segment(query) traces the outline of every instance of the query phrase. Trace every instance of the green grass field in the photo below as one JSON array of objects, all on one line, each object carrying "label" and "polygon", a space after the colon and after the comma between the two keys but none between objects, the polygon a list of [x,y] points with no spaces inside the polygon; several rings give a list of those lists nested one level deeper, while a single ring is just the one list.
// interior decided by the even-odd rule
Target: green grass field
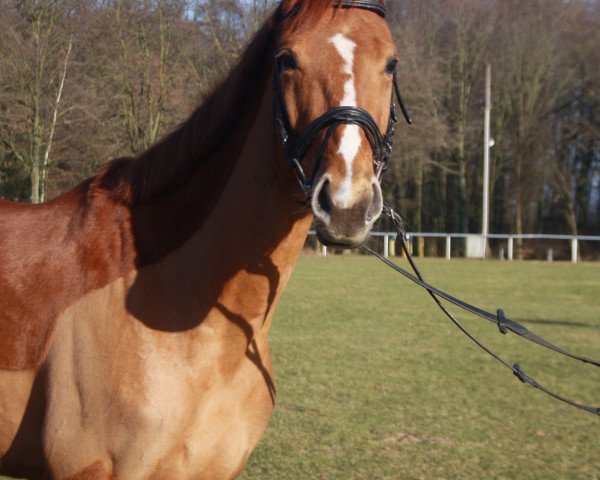
[{"label": "green grass field", "polygon": [[[600,418],[563,404],[518,381],[511,372],[481,351],[448,322],[424,291],[408,282],[373,258],[353,256],[324,257],[302,257],[276,313],[271,342],[278,394],[276,409],[260,444],[241,479],[481,479],[598,480],[600,476]],[[506,315],[563,347],[596,358],[600,357],[600,264],[442,260],[417,260],[426,278],[440,288],[487,309],[505,308]],[[567,359],[512,335],[502,336],[493,324],[458,314],[476,334],[540,382],[568,396],[593,405],[600,405],[600,373],[597,368]]]},{"label": "green grass field", "polygon": [[[600,479],[600,418],[569,407],[518,381],[510,371],[482,352],[445,319],[426,293],[372,258],[346,257],[302,258],[280,303],[271,337],[278,393],[276,409],[260,445],[251,458],[242,479]],[[446,260],[417,260],[426,278],[442,288],[486,309],[504,308],[508,316],[560,345],[596,358],[600,357],[600,264],[584,264]],[[518,361],[528,374],[561,392],[594,405],[600,405],[600,373],[597,368],[568,360],[513,335],[501,336],[494,325],[459,314],[473,330],[511,361]]]}]

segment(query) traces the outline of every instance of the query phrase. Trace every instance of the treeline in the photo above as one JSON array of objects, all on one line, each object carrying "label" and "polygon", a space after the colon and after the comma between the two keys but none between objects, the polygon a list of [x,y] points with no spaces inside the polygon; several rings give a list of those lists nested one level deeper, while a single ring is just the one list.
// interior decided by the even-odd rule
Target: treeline
[{"label": "treeline", "polygon": [[39,202],[48,199],[96,172],[101,164],[118,156],[139,154],[192,112],[216,81],[226,74],[246,42],[260,25],[273,6],[269,0],[244,1],[198,0],[0,0],[0,196],[6,199]]},{"label": "treeline", "polygon": [[[592,0],[388,0],[389,20],[400,52],[399,80],[416,125],[409,127],[398,124],[394,160],[386,177],[388,201],[401,208],[410,227],[416,231],[479,232],[481,225],[484,72],[486,63],[492,64],[492,135],[495,144],[491,151],[491,232],[599,233],[600,221],[600,4]],[[140,153],[192,111],[212,85],[222,78],[275,3],[270,0],[0,0],[0,196],[7,199],[38,202],[48,199],[94,173],[102,163],[115,157]]]},{"label": "treeline", "polygon": [[[407,101],[413,111],[415,126],[400,129],[399,149],[391,180],[393,187],[392,203],[400,205],[411,228],[417,231],[480,232],[482,222],[483,118],[485,67],[490,62],[492,70],[492,134],[490,194],[490,233],[540,233],[591,234],[600,232],[600,4],[594,1],[532,0],[399,0],[394,2],[390,21],[394,29],[402,61],[399,72]],[[522,255],[520,244],[516,254]]]}]

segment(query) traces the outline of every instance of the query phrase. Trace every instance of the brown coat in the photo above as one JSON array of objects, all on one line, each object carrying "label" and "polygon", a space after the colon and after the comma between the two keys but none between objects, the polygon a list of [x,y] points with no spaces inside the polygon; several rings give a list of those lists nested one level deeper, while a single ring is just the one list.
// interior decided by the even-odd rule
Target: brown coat
[{"label": "brown coat", "polygon": [[[266,23],[230,75],[185,123],[138,158],[114,160],[98,175],[57,199],[37,206],[0,202],[0,472],[35,478],[76,479],[225,479],[237,476],[261,436],[273,408],[275,396],[268,336],[275,307],[301,250],[312,219],[311,211],[297,202],[304,197],[276,139],[273,124],[272,61],[281,48],[293,49],[300,68],[283,73],[282,83],[293,126],[300,131],[313,119],[344,101],[351,87],[357,102],[370,112],[384,131],[388,121],[390,81],[383,68],[395,49],[383,20],[372,12],[356,9],[332,10],[329,1],[303,2],[296,18],[281,22],[282,12],[292,10],[294,1],[286,1]],[[316,177],[324,192],[331,219],[318,217],[326,236],[333,240],[345,238],[347,228],[364,239],[373,223],[365,223],[363,209],[381,189],[374,185],[371,151],[362,134],[345,127],[334,133]],[[345,47],[354,44],[350,61]]]}]

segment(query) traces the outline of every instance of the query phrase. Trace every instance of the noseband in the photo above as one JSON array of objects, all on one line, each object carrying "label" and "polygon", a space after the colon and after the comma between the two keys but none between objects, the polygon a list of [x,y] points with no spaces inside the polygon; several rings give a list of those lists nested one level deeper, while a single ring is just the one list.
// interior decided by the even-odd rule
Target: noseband
[{"label": "noseband", "polygon": [[[330,138],[339,125],[357,125],[363,130],[372,150],[377,179],[387,167],[392,152],[393,144],[394,126],[397,121],[396,108],[394,94],[408,124],[412,123],[410,116],[404,104],[397,81],[395,71],[393,75],[393,88],[391,93],[390,114],[386,133],[382,135],[375,121],[370,113],[360,107],[348,106],[340,106],[327,111],[311,123],[303,135],[298,134],[291,126],[281,86],[282,65],[280,60],[276,58],[274,80],[275,104],[275,119],[282,141],[286,157],[296,174],[300,186],[305,193],[310,193],[324,153]],[[335,8],[358,8],[372,11],[385,18],[386,12],[385,5],[375,0],[347,0],[333,3]],[[315,139],[325,129],[325,134],[317,151],[316,157],[309,175],[305,173],[302,163],[307,151]],[[284,20],[293,16],[298,12],[293,10],[285,15]]]}]

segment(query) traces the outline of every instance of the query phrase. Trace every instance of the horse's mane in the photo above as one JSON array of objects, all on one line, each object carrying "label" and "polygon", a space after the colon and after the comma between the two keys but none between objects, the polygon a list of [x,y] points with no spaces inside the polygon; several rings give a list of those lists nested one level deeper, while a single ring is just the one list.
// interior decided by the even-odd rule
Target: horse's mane
[{"label": "horse's mane", "polygon": [[108,190],[118,201],[130,204],[146,203],[176,188],[185,182],[196,165],[211,154],[226,138],[241,118],[250,98],[263,90],[270,70],[271,53],[274,47],[276,24],[279,8],[256,34],[225,80],[212,91],[190,117],[166,136],[135,158],[121,158],[109,162],[103,170],[91,183],[91,189]]},{"label": "horse's mane", "polygon": [[258,92],[262,92],[267,83],[274,52],[278,28],[285,24],[286,28],[308,27],[324,15],[328,8],[335,14],[332,0],[283,0],[256,34],[226,79],[212,91],[190,117],[164,138],[136,157],[116,159],[108,163],[101,173],[90,182],[92,191],[96,189],[108,190],[115,199],[126,204],[137,204],[146,203],[182,185],[199,162],[208,157],[227,139],[227,134],[233,130],[247,108],[249,99]]}]

